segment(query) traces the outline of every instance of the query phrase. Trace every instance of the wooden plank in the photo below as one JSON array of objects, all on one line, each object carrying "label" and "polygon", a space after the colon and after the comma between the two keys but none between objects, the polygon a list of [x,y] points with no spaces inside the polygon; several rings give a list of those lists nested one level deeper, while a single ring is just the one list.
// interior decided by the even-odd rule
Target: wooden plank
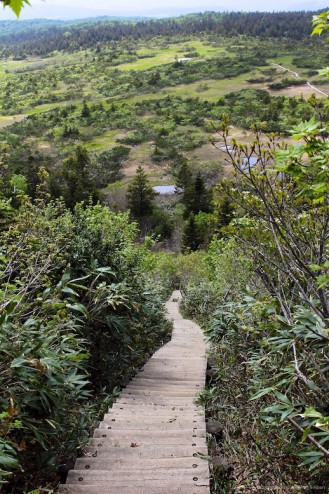
[{"label": "wooden plank", "polygon": [[172,437],[166,436],[158,439],[156,436],[148,436],[136,438],[127,438],[122,437],[118,438],[111,438],[107,437],[103,438],[94,438],[90,439],[90,446],[95,446],[99,447],[106,446],[110,446],[114,447],[123,446],[139,447],[141,446],[158,444],[159,445],[180,445],[195,446],[196,448],[201,447],[205,445],[205,438],[201,437],[187,437],[189,436]]},{"label": "wooden plank", "polygon": [[177,397],[169,397],[162,395],[157,396],[131,397],[125,396],[119,399],[116,403],[129,404],[136,404],[143,405],[147,404],[154,405],[160,404],[167,405],[169,404],[175,406],[188,406],[194,404],[194,397],[183,397],[185,398]]},{"label": "wooden plank", "polygon": [[[188,376],[192,374],[190,373],[177,372],[175,373],[171,370],[165,371],[160,371],[156,372],[151,370],[142,372],[138,375],[143,379],[148,379],[150,378],[154,380],[159,378],[164,379],[171,380],[172,382],[184,380],[186,382],[195,382],[195,377],[199,377],[195,372],[193,378]],[[202,372],[202,377],[200,374],[199,381],[203,385],[205,381],[204,372]]]},{"label": "wooden plank", "polygon": [[[170,458],[161,458],[147,459],[147,461],[143,458],[134,458],[133,463],[133,469],[142,469],[146,470],[163,469],[193,469],[193,473],[200,466],[208,468],[208,465],[204,465],[205,461],[199,458],[191,457],[174,457]],[[107,459],[95,458],[79,458],[76,463],[75,468],[79,470],[89,469],[90,470],[99,470],[116,471],[118,470],[127,469],[127,461],[123,458]]]},{"label": "wooden plank", "polygon": [[150,415],[154,417],[161,417],[161,415],[167,415],[179,417],[188,416],[192,416],[196,415],[204,417],[204,412],[198,408],[193,404],[189,406],[178,406],[144,405],[140,406],[124,404],[120,404],[120,406],[111,409],[108,414],[105,414],[105,419],[112,417],[124,416],[130,414],[134,415],[141,414]]},{"label": "wooden plank", "polygon": [[146,389],[155,390],[164,388],[169,389],[181,391],[187,390],[190,391],[198,392],[202,389],[202,385],[198,384],[190,384],[187,382],[182,382],[181,380],[179,384],[173,383],[169,381],[161,381],[159,380],[155,382],[151,382],[147,383],[136,378],[125,389],[127,390],[139,388],[144,390]]},{"label": "wooden plank", "polygon": [[120,432],[123,430],[129,433],[135,431],[148,431],[153,432],[159,430],[159,432],[164,431],[189,431],[191,432],[195,430],[202,431],[204,432],[206,429],[204,423],[195,421],[193,424],[178,423],[175,421],[168,421],[160,423],[152,422],[154,423],[146,423],[140,422],[136,424],[132,420],[130,423],[122,422],[115,424],[108,425],[108,422],[102,422],[97,430],[105,432]]},{"label": "wooden plank", "polygon": [[[143,469],[126,469],[124,472],[124,476],[125,480],[135,481],[148,480],[154,481],[157,480],[167,480],[174,476],[179,482],[179,479],[183,480],[192,485],[196,482],[203,484],[209,480],[209,470],[208,465],[196,466],[198,467],[169,469],[165,467],[149,470]],[[79,470],[75,469],[70,471],[68,475],[68,483],[92,482],[95,483],[106,481],[116,482],[122,482],[122,478],[123,476],[121,471],[92,470],[90,469]]]},{"label": "wooden plank", "polygon": [[176,380],[175,382],[170,378],[165,378],[165,376],[159,377],[158,379],[143,377],[139,374],[133,379],[132,384],[136,385],[149,386],[157,386],[163,384],[168,384],[174,386],[189,386],[194,387],[192,386],[199,387],[200,385],[200,379],[188,380]]},{"label": "wooden plank", "polygon": [[192,409],[181,412],[175,412],[168,410],[159,410],[158,412],[151,410],[143,409],[139,413],[135,406],[133,409],[117,409],[111,413],[104,416],[104,422],[115,422],[121,420],[127,420],[129,421],[138,419],[145,420],[155,420],[161,423],[163,421],[172,419],[175,420],[191,421],[201,419],[204,423],[204,415],[197,412]]},{"label": "wooden plank", "polygon": [[109,414],[116,413],[120,410],[124,410],[128,411],[129,410],[133,411],[140,410],[148,410],[155,415],[161,412],[165,412],[169,410],[176,411],[177,413],[184,412],[193,412],[204,415],[204,411],[202,407],[201,407],[195,403],[191,405],[170,405],[166,404],[158,405],[149,404],[149,405],[145,404],[140,406],[141,407],[136,408],[136,405],[131,405],[120,403],[114,403],[113,407],[109,410]]},{"label": "wooden plank", "polygon": [[175,430],[160,430],[156,431],[140,430],[129,430],[125,429],[119,430],[113,430],[95,429],[93,436],[95,438],[107,438],[111,440],[124,438],[141,439],[152,437],[156,440],[156,439],[160,440],[164,438],[179,438],[183,437],[192,438],[192,437],[199,438],[205,438],[205,430],[195,429],[191,423],[188,429]]},{"label": "wooden plank", "polygon": [[124,458],[131,463],[132,459],[137,458],[149,459],[166,458],[197,458],[200,456],[207,456],[208,452],[206,445],[203,445],[196,448],[188,445],[152,445],[137,447],[108,447],[104,446],[100,447],[91,447],[87,448],[86,457],[97,458],[106,458],[117,459]]},{"label": "wooden plank", "polygon": [[205,431],[205,424],[201,417],[197,420],[185,421],[180,421],[172,417],[166,418],[159,422],[159,418],[155,418],[151,419],[147,418],[144,419],[140,418],[137,420],[133,416],[128,418],[122,419],[115,422],[102,421],[99,425],[98,430],[108,430],[127,429],[125,430],[133,429],[137,430],[139,429],[162,430],[166,430],[175,429],[179,430],[184,429],[190,429],[191,427],[200,429]]},{"label": "wooden plank", "polygon": [[142,389],[133,388],[131,389],[127,389],[122,392],[120,398],[130,398],[134,397],[137,398],[145,396],[150,396],[159,397],[163,396],[168,397],[168,396],[173,397],[190,398],[194,399],[198,394],[194,390],[174,391],[168,388],[154,389],[155,390],[147,389],[148,390]]},{"label": "wooden plank", "polygon": [[60,485],[59,490],[59,494],[135,494],[139,492],[143,494],[209,494],[209,486],[193,486],[191,491],[191,486],[187,486],[185,483],[181,484],[175,483],[174,486],[166,484],[167,485],[155,485],[153,482],[150,486],[136,481],[133,486],[127,486],[124,482],[120,485],[110,485],[102,486],[98,484],[90,485],[82,485],[72,484]]}]

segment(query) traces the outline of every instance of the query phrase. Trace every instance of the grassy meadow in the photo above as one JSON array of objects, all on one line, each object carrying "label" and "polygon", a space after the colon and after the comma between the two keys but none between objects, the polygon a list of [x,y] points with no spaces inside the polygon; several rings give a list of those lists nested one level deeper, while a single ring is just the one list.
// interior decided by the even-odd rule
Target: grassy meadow
[{"label": "grassy meadow", "polygon": [[[266,91],[274,98],[286,97],[309,98],[315,91],[307,85],[289,85],[278,90],[269,89],[270,83],[279,83],[286,79],[294,79],[294,75],[277,66],[281,65],[311,81],[315,81],[322,91],[329,91],[329,84],[323,84],[323,77],[315,73],[309,77],[309,71],[296,66],[296,58],[303,56],[306,60],[312,57],[311,47],[301,46],[297,55],[295,47],[287,47],[284,42],[260,41],[242,36],[228,39],[213,36],[187,36],[171,39],[159,36],[147,41],[141,40],[134,45],[128,41],[110,45],[98,53],[93,49],[79,50],[69,53],[53,53],[45,57],[27,57],[24,61],[6,57],[0,62],[0,85],[3,95],[1,102],[0,129],[10,129],[12,125],[32,118],[36,121],[51,118],[52,112],[59,112],[74,107],[74,126],[79,128],[79,139],[90,153],[98,153],[113,149],[120,140],[138,131],[138,116],[134,114],[140,101],[162,105],[164,98],[197,99],[200,104],[209,102],[214,105],[227,95],[251,89]],[[171,181],[174,160],[170,158],[155,162],[153,158],[155,139],[151,136],[133,145],[123,171],[128,182],[139,164],[144,167],[152,181],[163,180]],[[69,150],[77,139],[62,141],[58,138],[62,126],[59,120],[52,132],[40,130],[32,136],[24,136],[29,142],[33,141],[37,150],[55,156],[55,162],[63,156],[63,147]],[[120,108],[132,115],[129,123],[125,117],[124,122],[93,121],[91,125],[78,119],[85,102],[91,108],[95,105],[101,105],[102,111],[110,112],[113,107]],[[195,131],[204,135],[204,142],[195,143],[199,162],[206,164],[216,159],[212,151],[210,158],[207,142],[215,136],[204,124]],[[152,112],[143,115],[140,127],[151,117],[150,124],[157,119]],[[235,124],[235,135],[243,140],[246,130]],[[193,161],[193,151],[181,148],[181,153],[188,159]],[[234,70],[245,58],[250,61],[235,75]],[[12,106],[6,97],[9,87],[13,88],[9,97],[16,103]],[[265,57],[261,65],[257,66],[258,54]],[[180,58],[189,58],[189,62],[177,63]]]}]

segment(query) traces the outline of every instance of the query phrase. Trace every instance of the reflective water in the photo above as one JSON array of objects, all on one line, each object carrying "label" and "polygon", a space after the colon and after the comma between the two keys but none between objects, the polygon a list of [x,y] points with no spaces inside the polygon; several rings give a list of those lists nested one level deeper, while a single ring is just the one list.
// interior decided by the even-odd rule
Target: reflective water
[{"label": "reflective water", "polygon": [[175,193],[176,186],[174,185],[163,185],[159,186],[154,186],[153,189],[154,191],[159,193],[161,195],[171,195]]},{"label": "reflective water", "polygon": [[244,161],[245,162],[240,165],[241,170],[246,170],[254,167],[256,164],[259,158],[251,156],[249,159],[245,158]]}]

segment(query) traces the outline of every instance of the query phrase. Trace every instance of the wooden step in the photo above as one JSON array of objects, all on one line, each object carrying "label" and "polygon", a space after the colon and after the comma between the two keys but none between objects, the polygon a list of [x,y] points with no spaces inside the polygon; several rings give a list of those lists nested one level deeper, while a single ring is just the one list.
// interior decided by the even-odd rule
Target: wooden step
[{"label": "wooden step", "polygon": [[96,447],[91,447],[87,448],[86,458],[101,458],[119,459],[124,458],[129,462],[134,458],[148,459],[178,458],[197,458],[201,456],[206,457],[208,454],[208,448],[204,445],[197,448],[186,445],[149,445],[145,446],[132,448],[131,446],[125,447],[109,447],[103,446],[98,448]]},{"label": "wooden step", "polygon": [[178,380],[174,381],[170,378],[160,377],[158,379],[143,377],[142,378],[140,374],[132,380],[131,384],[138,384],[144,386],[157,386],[163,384],[167,384],[173,386],[183,386],[200,387],[200,379],[188,380]]},{"label": "wooden step", "polygon": [[132,388],[128,388],[123,391],[120,396],[120,399],[127,397],[136,397],[149,396],[153,396],[178,397],[176,398],[183,397],[181,398],[190,397],[195,398],[197,394],[194,390],[187,390],[181,391],[177,390],[173,390],[167,387],[168,388],[164,387],[160,389],[150,389]]},{"label": "wooden step", "polygon": [[102,486],[98,484],[84,485],[68,484],[60,486],[59,491],[60,494],[135,494],[138,492],[142,494],[209,494],[209,485],[201,486],[194,485],[191,491],[191,486],[184,484],[186,483],[181,484],[175,483],[175,486],[161,483],[161,485],[152,483],[151,485],[146,485],[145,483],[135,482],[133,486],[127,486],[124,482],[120,485],[111,486],[111,485]]},{"label": "wooden step", "polygon": [[124,389],[133,389],[137,388],[153,390],[162,389],[164,388],[182,391],[186,390],[191,391],[197,392],[202,389],[202,385],[181,381],[178,383],[176,383],[165,381],[147,382],[145,380],[141,380],[136,378]]},{"label": "wooden step", "polygon": [[192,423],[188,428],[184,429],[164,430],[153,431],[149,430],[129,430],[125,429],[117,430],[113,430],[95,429],[93,436],[95,438],[107,438],[111,440],[116,439],[119,441],[121,439],[129,438],[138,440],[139,439],[149,438],[153,437],[156,441],[156,437],[160,442],[162,438],[179,438],[184,437],[188,438],[193,437],[199,438],[200,437],[205,437],[205,428],[202,430],[193,428]]},{"label": "wooden step", "polygon": [[128,410],[135,411],[139,410],[148,411],[151,413],[158,414],[162,412],[175,411],[175,413],[188,412],[193,412],[200,414],[204,414],[204,413],[201,407],[195,403],[188,405],[177,405],[162,403],[164,404],[152,404],[154,403],[149,404],[145,403],[136,407],[136,404],[125,404],[118,402],[113,405],[113,407],[109,411],[109,413],[113,412],[117,412],[119,410]]},{"label": "wooden step", "polygon": [[129,408],[116,409],[112,412],[104,416],[104,421],[109,422],[114,422],[120,420],[120,419],[129,421],[138,419],[145,420],[154,420],[156,419],[160,422],[166,420],[195,420],[199,419],[204,421],[204,414],[194,410],[192,407],[183,411],[179,411],[174,412],[170,410],[159,410],[158,412],[144,408],[138,412],[136,406],[133,406]]},{"label": "wooden step", "polygon": [[133,416],[129,417],[125,416],[124,418],[119,418],[114,421],[104,421],[100,422],[98,429],[113,429],[111,430],[121,429],[126,428],[124,429],[157,428],[166,430],[172,428],[180,429],[189,428],[193,425],[193,428],[197,427],[200,429],[205,429],[205,423],[202,417],[194,417],[193,420],[186,421],[177,419],[174,417],[166,417],[159,420],[159,417],[156,418],[152,417],[143,418],[139,417],[137,418]]},{"label": "wooden step", "polygon": [[[130,485],[134,485],[135,481],[147,480],[154,481],[167,481],[173,476],[177,481],[184,480],[192,486],[196,483],[203,485],[208,481],[209,483],[209,470],[208,465],[198,465],[197,467],[168,469],[167,467],[152,469],[154,470],[140,469],[126,469],[124,472],[125,483],[129,481]],[[80,470],[74,469],[69,472],[67,480],[67,483],[98,483],[106,485],[110,481],[112,485],[117,482],[117,483],[121,484],[123,475],[121,471],[92,470],[88,469]]]},{"label": "wooden step", "polygon": [[89,444],[94,447],[110,446],[114,447],[123,446],[140,447],[142,446],[155,444],[162,445],[183,445],[196,447],[196,448],[204,446],[206,444],[205,437],[190,437],[186,436],[172,437],[166,436],[158,438],[153,435],[148,436],[136,438],[121,437],[119,438],[110,437],[100,438],[94,438],[90,439]]},{"label": "wooden step", "polygon": [[161,405],[182,406],[186,406],[193,405],[195,401],[195,397],[173,397],[161,395],[155,396],[149,395],[151,396],[124,396],[117,401],[117,403],[128,404],[137,405],[135,404],[142,405]]},{"label": "wooden step", "polygon": [[[145,459],[137,457],[133,459],[133,468],[136,469],[152,470],[159,469],[177,469],[181,468],[186,469],[196,469],[200,466],[204,467],[205,460],[193,457],[189,458],[189,457],[156,458],[145,461]],[[78,470],[102,470],[116,472],[123,469],[127,470],[127,462],[125,458],[120,458],[110,459],[106,458],[102,459],[98,457],[94,458],[81,458],[77,459],[75,467]]]}]

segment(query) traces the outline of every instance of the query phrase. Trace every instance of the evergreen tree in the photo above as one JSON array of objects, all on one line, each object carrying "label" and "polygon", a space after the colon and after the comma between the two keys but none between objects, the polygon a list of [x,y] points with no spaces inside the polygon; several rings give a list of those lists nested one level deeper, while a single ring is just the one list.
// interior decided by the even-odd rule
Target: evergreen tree
[{"label": "evergreen tree", "polygon": [[93,203],[95,203],[101,198],[90,173],[90,158],[86,149],[82,146],[78,146],[69,158],[63,162],[61,173],[59,177],[53,177],[53,180],[59,179],[59,184],[52,184],[52,189],[55,190],[57,185],[58,189],[63,197],[67,206],[73,208],[77,202],[87,201],[91,198]]},{"label": "evergreen tree", "polygon": [[231,202],[227,196],[225,196],[223,200],[221,202],[218,207],[217,214],[217,226],[218,230],[228,225],[231,221],[233,217],[234,209],[234,208]]},{"label": "evergreen tree", "polygon": [[185,212],[184,214],[185,218],[188,218],[191,212],[195,215],[201,212],[209,213],[212,209],[211,205],[212,197],[212,193],[211,189],[207,189],[204,182],[200,172],[199,172],[192,184],[185,188],[182,201],[185,206]]},{"label": "evergreen tree", "polygon": [[186,188],[191,185],[192,179],[192,174],[187,163],[188,162],[183,162],[178,171],[176,177],[175,184],[176,188],[175,189],[176,193],[181,193],[179,192],[185,191]]},{"label": "evergreen tree", "polygon": [[95,180],[96,185],[101,188],[105,187],[109,184],[121,179],[123,176],[122,170],[121,172],[123,162],[126,160],[130,152],[130,148],[121,145],[115,147],[110,150],[104,151],[96,155],[92,159],[92,174]]},{"label": "evergreen tree", "polygon": [[191,212],[186,222],[183,233],[182,240],[182,249],[181,247],[182,252],[191,251],[196,251],[200,246],[202,242],[195,219],[195,215]]},{"label": "evergreen tree", "polygon": [[132,183],[129,185],[127,194],[128,204],[129,207],[133,216],[137,218],[140,218],[149,214],[153,212],[152,211],[154,206],[154,199],[157,194],[150,185],[148,180],[142,167],[140,165],[137,169],[136,175]]},{"label": "evergreen tree", "polygon": [[90,115],[90,110],[85,100],[84,100],[82,109],[81,113],[81,117],[84,118],[88,118]]}]

